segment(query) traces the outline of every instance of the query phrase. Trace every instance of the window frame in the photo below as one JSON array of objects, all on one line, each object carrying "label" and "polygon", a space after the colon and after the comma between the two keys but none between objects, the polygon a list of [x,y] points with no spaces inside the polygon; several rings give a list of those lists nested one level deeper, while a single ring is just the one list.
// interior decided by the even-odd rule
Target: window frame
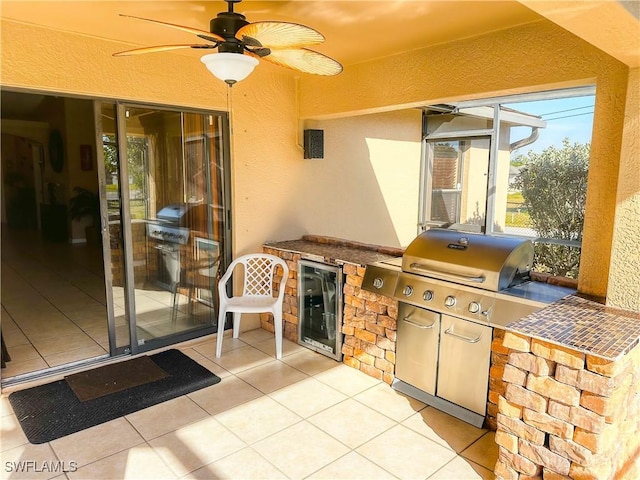
[{"label": "window frame", "polygon": [[[432,172],[433,166],[428,153],[427,142],[436,140],[449,141],[484,136],[490,136],[489,161],[489,170],[487,184],[487,198],[485,214],[485,224],[480,233],[488,235],[521,237],[530,239],[534,242],[567,246],[581,248],[582,241],[577,241],[540,237],[533,237],[495,230],[496,186],[497,159],[499,151],[502,105],[516,103],[569,98],[596,95],[596,85],[589,85],[565,89],[544,91],[496,97],[455,102],[455,110],[461,110],[479,107],[492,107],[494,112],[492,127],[486,129],[449,131],[429,134],[427,107],[423,107],[422,134],[422,152],[421,156],[417,234],[421,233],[428,228],[438,228],[442,223],[430,220],[432,184],[433,180]],[[454,230],[469,231],[473,232],[469,225],[456,223],[446,227]],[[441,105],[435,107],[440,110]]]},{"label": "window frame", "polygon": [[[421,167],[424,177],[427,181],[420,184],[420,193],[421,205],[420,220],[418,224],[418,234],[428,228],[449,228],[455,230],[459,230],[468,231],[476,233],[486,233],[486,211],[488,207],[489,198],[487,193],[485,204],[485,225],[476,225],[461,223],[460,218],[460,210],[456,214],[457,222],[450,224],[443,224],[442,222],[431,219],[433,192],[433,148],[428,145],[440,142],[456,142],[465,143],[466,147],[463,151],[471,148],[470,141],[487,139],[491,146],[491,136],[486,134],[488,132],[479,130],[480,131],[458,132],[452,132],[454,136],[426,136],[423,140],[423,147],[424,153]],[[490,190],[488,181],[491,173],[491,151],[489,151],[488,166],[487,192]],[[458,166],[459,174],[459,180],[464,184],[465,173],[462,164]],[[462,193],[464,189],[464,186],[458,190]]]}]

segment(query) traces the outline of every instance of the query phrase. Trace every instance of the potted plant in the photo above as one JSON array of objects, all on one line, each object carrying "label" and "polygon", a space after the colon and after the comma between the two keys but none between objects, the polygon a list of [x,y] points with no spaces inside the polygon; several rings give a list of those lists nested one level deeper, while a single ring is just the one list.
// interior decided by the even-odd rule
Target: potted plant
[{"label": "potted plant", "polygon": [[81,187],[74,187],[75,194],[70,200],[70,215],[73,220],[80,220],[86,217],[90,217],[92,223],[85,227],[85,231],[87,243],[97,244],[101,241],[100,228],[100,198],[96,193]]}]

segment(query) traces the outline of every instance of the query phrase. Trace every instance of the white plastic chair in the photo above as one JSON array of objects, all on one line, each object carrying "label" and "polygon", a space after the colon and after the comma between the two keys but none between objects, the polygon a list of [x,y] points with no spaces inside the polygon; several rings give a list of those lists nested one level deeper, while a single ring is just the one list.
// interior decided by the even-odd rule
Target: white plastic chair
[{"label": "white plastic chair", "polygon": [[[289,270],[285,261],[274,255],[260,253],[241,256],[232,262],[218,283],[219,299],[219,308],[216,358],[221,356],[225,322],[227,312],[233,312],[233,338],[238,338],[241,315],[243,313],[271,313],[274,318],[276,353],[276,359],[282,358],[282,339],[283,331],[282,308],[285,286]],[[229,297],[227,293],[227,284],[238,264],[243,264],[244,276],[242,295]],[[279,284],[275,280],[275,272],[279,265],[283,271]],[[274,297],[274,289],[278,284],[278,295]]]}]

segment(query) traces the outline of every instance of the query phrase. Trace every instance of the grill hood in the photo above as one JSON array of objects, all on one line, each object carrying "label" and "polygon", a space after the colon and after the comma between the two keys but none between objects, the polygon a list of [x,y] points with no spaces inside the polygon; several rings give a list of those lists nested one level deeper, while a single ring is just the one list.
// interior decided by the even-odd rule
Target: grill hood
[{"label": "grill hood", "polygon": [[453,282],[492,291],[500,291],[528,276],[533,260],[533,245],[531,241],[518,238],[489,236],[441,229],[430,229],[417,236],[406,249],[402,261],[402,270],[409,273]]},{"label": "grill hood", "polygon": [[171,204],[164,207],[158,211],[157,215],[157,219],[177,224],[181,222],[187,212],[189,211],[190,207],[188,204]]}]

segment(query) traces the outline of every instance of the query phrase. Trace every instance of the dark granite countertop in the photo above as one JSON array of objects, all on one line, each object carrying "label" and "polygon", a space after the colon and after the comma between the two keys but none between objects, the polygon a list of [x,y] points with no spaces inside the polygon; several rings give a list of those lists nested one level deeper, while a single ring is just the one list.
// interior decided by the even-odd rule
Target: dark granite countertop
[{"label": "dark granite countertop", "polygon": [[265,243],[264,246],[270,248],[298,253],[302,256],[302,258],[330,264],[338,264],[349,263],[363,266],[386,259],[393,258],[392,251],[380,251],[366,245],[358,246],[360,245],[350,242],[330,242],[322,243],[315,241],[302,238],[303,239]]},{"label": "dark granite countertop", "polygon": [[[503,328],[511,331],[609,360],[616,360],[624,355],[640,343],[640,313],[632,312],[608,307],[601,303],[576,294],[566,296],[517,321],[510,323]],[[308,234],[300,239],[265,243],[265,247],[297,253],[304,259],[331,264],[349,263],[364,266],[382,261],[387,268],[399,268],[398,264],[403,253],[401,249],[381,247]],[[554,296],[560,290],[554,287]],[[565,294],[572,290],[562,288]]]},{"label": "dark granite countertop", "polygon": [[508,324],[504,329],[576,350],[583,353],[611,360],[616,360],[626,354],[640,342],[640,313],[632,312],[608,307],[600,303],[575,295],[570,295],[517,321]]}]

